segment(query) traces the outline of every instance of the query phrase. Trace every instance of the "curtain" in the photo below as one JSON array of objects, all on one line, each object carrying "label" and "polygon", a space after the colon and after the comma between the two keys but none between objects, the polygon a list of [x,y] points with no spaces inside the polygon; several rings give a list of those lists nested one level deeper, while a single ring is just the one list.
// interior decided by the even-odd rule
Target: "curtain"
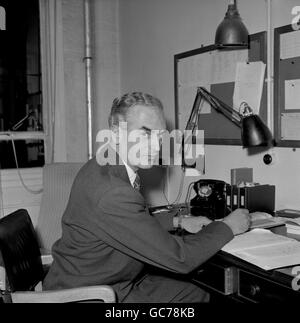
[{"label": "curtain", "polygon": [[64,74],[63,39],[62,3],[62,0],[40,0],[40,17],[41,39],[41,54],[42,72],[43,94],[43,104],[44,126],[46,137],[45,141],[46,163],[57,162],[67,162],[66,135],[65,130],[66,128]]}]

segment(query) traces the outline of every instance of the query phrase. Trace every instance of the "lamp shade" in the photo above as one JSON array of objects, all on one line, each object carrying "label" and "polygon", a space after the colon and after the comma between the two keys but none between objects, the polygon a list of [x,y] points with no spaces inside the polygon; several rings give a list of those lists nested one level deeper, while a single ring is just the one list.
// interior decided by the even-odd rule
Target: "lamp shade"
[{"label": "lamp shade", "polygon": [[248,115],[250,116],[243,117],[242,120],[241,134],[243,147],[269,146],[272,144],[272,135],[269,129],[262,121],[259,117],[258,115]]},{"label": "lamp shade", "polygon": [[236,7],[235,0],[234,3],[228,5],[228,9],[225,16],[223,20],[218,27],[216,32],[215,39],[215,45],[220,48],[247,48],[249,44],[249,35],[248,31],[243,22]]}]

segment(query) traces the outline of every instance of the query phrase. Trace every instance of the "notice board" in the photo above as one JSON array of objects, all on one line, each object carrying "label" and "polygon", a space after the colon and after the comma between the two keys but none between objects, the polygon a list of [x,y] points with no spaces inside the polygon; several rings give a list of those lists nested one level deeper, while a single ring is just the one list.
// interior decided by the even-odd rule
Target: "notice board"
[{"label": "notice board", "polygon": [[300,30],[294,30],[291,24],[281,27],[275,28],[274,33],[274,117],[274,135],[277,146],[288,147],[300,147]]},{"label": "notice board", "polygon": [[[174,55],[175,116],[175,123],[176,129],[184,130],[193,105],[194,100],[196,95],[197,87],[203,86],[210,92],[230,106],[232,106],[235,80],[236,66],[237,62],[255,62],[260,61],[266,63],[267,53],[266,32],[262,32],[250,35],[250,44],[248,49],[236,50],[218,50],[215,45],[204,46],[200,48]],[[242,145],[240,128],[227,119],[220,113],[216,111],[206,103],[202,107],[198,127],[199,130],[204,130],[204,144],[237,145]],[[267,122],[267,89],[266,82],[263,82],[263,87],[260,105],[259,114],[263,121]]]}]

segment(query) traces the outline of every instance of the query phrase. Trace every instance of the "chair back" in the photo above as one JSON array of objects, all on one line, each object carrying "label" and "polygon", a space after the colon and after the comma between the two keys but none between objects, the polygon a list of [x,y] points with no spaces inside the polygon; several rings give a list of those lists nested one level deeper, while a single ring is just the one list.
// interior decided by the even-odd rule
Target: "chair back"
[{"label": "chair back", "polygon": [[0,249],[9,285],[9,290],[13,292],[16,291],[27,291],[34,290],[34,287],[44,278],[44,274],[39,247],[36,234],[30,217],[28,213],[25,209],[20,209],[0,219]]},{"label": "chair back", "polygon": [[83,163],[55,163],[51,164],[46,164],[43,169],[43,194],[42,196],[40,210],[37,222],[36,230],[41,248],[50,251],[54,242],[60,238],[62,233],[61,224],[61,218],[66,208],[69,198],[71,188],[74,180],[79,170],[83,165]]}]

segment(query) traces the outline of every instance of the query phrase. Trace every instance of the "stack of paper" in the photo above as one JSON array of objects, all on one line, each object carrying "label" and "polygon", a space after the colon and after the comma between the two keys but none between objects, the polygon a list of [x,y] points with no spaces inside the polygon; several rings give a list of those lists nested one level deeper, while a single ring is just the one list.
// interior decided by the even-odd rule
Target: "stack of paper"
[{"label": "stack of paper", "polygon": [[279,220],[277,221],[281,221],[285,223],[287,229],[287,233],[296,235],[300,235],[300,218],[293,218],[275,217]]},{"label": "stack of paper", "polygon": [[222,250],[242,259],[257,266],[266,270],[296,265],[300,264],[300,242],[294,239],[272,233],[271,231],[264,229],[255,229],[240,235],[235,236],[233,240],[224,246]]},{"label": "stack of paper", "polygon": [[259,228],[269,228],[277,226],[284,225],[285,223],[285,221],[278,217],[274,217],[271,215],[267,213],[263,212],[252,212],[254,213],[250,213],[251,218],[251,222],[250,229]]}]

